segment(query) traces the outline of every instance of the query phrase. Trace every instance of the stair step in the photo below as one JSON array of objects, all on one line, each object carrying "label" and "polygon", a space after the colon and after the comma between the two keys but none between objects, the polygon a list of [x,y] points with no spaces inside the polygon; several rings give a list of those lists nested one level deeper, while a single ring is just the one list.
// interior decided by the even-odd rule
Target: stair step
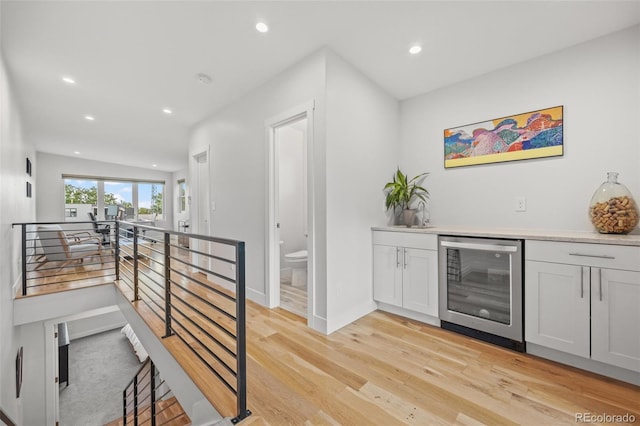
[{"label": "stair step", "polygon": [[[192,423],[175,397],[170,398],[165,400],[156,401],[156,425],[187,426]],[[138,424],[150,424],[151,411],[149,406],[143,408],[139,408],[138,417]],[[124,426],[123,418],[120,418],[108,423],[104,426]],[[132,425],[134,424],[132,412],[127,417],[127,425]]]}]

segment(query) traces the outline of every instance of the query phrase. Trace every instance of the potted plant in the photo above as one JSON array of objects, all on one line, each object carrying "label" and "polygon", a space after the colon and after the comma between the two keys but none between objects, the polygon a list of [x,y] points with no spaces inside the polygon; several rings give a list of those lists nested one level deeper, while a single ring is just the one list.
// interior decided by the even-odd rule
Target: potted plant
[{"label": "potted plant", "polygon": [[386,194],[386,206],[387,210],[393,208],[394,217],[398,209],[402,213],[404,224],[408,227],[412,226],[416,211],[412,206],[412,203],[419,199],[425,202],[429,196],[428,192],[421,184],[429,173],[423,173],[416,176],[409,180],[407,175],[398,168],[396,173],[393,176],[393,180],[385,185],[384,190]]}]

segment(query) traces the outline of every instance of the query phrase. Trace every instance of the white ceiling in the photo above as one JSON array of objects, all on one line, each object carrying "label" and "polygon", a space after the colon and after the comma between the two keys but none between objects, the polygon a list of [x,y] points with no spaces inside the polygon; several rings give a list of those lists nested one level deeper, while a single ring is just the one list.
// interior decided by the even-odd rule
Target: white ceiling
[{"label": "white ceiling", "polygon": [[[40,151],[72,156],[78,150],[80,157],[147,168],[156,163],[159,170],[174,171],[186,167],[188,131],[190,127],[319,48],[328,46],[398,99],[405,99],[640,23],[640,1],[351,1],[9,1],[1,0],[1,47],[22,115],[26,135]],[[211,85],[202,85],[194,75],[203,72],[213,76]],[[253,27],[261,19],[271,27],[269,32],[261,35]],[[424,51],[415,57],[408,54],[409,46],[421,42]],[[72,87],[61,82],[63,74],[74,77],[78,83]],[[167,106],[175,112],[169,117],[160,111]],[[97,120],[88,123],[82,116],[92,114]]]}]

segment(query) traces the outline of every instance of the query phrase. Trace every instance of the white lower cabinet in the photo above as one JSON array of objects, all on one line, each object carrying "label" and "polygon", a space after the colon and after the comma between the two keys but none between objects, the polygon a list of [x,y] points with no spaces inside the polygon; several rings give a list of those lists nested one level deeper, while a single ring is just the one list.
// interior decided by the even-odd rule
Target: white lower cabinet
[{"label": "white lower cabinet", "polygon": [[527,241],[525,248],[525,341],[549,348],[638,372],[640,368],[640,247],[593,244]]},{"label": "white lower cabinet", "polygon": [[397,232],[373,231],[373,290],[374,300],[413,311],[437,317],[438,312],[437,235],[419,234]]}]

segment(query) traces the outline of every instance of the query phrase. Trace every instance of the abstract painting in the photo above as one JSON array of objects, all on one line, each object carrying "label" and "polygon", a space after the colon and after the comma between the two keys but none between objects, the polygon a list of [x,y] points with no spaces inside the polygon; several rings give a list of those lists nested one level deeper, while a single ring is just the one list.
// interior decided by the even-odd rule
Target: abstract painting
[{"label": "abstract painting", "polygon": [[444,160],[446,168],[547,157],[563,156],[563,105],[544,109],[453,128],[444,130]]}]

